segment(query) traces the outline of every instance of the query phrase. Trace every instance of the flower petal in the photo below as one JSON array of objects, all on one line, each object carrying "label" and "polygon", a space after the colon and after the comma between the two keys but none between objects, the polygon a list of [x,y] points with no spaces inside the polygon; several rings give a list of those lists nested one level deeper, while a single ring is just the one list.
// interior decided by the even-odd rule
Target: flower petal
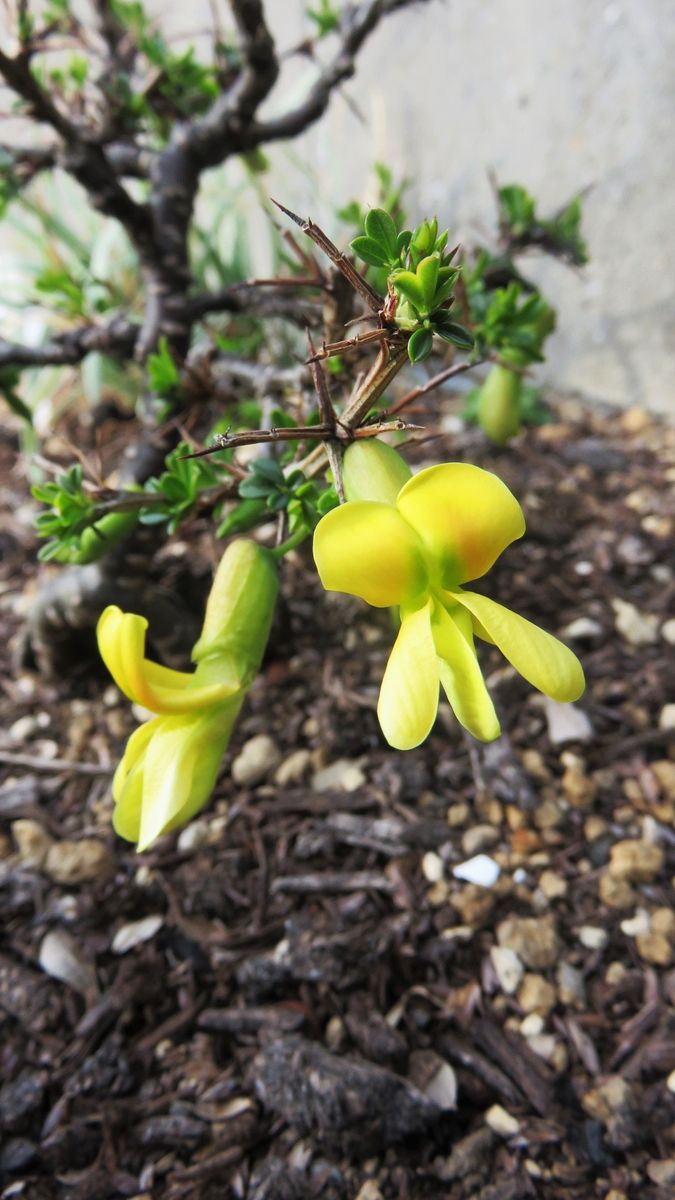
[{"label": "flower petal", "polygon": [[[483,741],[492,741],[500,735],[500,725],[473,648],[470,630],[463,631],[456,622],[452,613],[448,613],[442,605],[436,604],[432,625],[434,643],[440,660],[439,667],[441,683],[458,721],[475,737]],[[462,609],[457,609],[460,622]]]},{"label": "flower petal", "polygon": [[223,680],[199,686],[199,674],[178,672],[152,662],[144,657],[147,620],[140,615],[124,612],[115,606],[108,606],[100,617],[97,628],[99,650],[104,661],[120,690],[132,701],[155,713],[180,713],[192,711],[221,702],[234,694],[239,686],[231,677],[231,671],[223,669]]},{"label": "flower petal", "polygon": [[439,690],[438,660],[431,630],[432,601],[428,601],[420,609],[402,612],[401,627],[386,668],[381,687],[377,712],[384,736],[390,745],[399,750],[410,749],[420,744],[430,732],[437,714]]},{"label": "flower petal", "polygon": [[214,787],[218,772],[240,705],[239,699],[204,713],[163,717],[157,723],[147,747],[143,764],[143,781],[138,850],[144,850],[161,835],[177,825],[185,823],[206,804]]},{"label": "flower petal", "polygon": [[451,588],[462,582],[475,579],[485,574],[505,548],[525,532],[525,522],[520,505],[504,483],[494,474],[469,464],[449,463],[428,468],[412,478],[402,489],[395,504],[403,516],[414,528],[439,565],[441,586]]},{"label": "flower petal", "polygon": [[453,594],[457,602],[465,606],[477,620],[515,669],[538,690],[561,702],[575,701],[583,693],[585,685],[583,670],[577,657],[560,641],[531,622],[483,595],[463,591]]},{"label": "flower petal", "polygon": [[316,528],[313,546],[314,558],[321,581],[326,590],[356,595],[377,608],[398,605],[418,595],[426,585],[426,572],[419,538],[393,506],[367,501],[356,501],[347,503],[325,515]]}]

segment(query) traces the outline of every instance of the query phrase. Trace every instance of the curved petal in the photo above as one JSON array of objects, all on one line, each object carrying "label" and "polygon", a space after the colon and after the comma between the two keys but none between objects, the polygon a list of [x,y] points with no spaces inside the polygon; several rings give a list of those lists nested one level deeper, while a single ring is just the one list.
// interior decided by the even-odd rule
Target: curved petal
[{"label": "curved petal", "polygon": [[419,609],[402,613],[401,627],[386,668],[381,687],[378,705],[378,716],[385,738],[392,747],[402,750],[410,749],[420,744],[430,732],[437,714],[439,691],[438,660],[431,630],[431,617],[432,601],[428,602]]},{"label": "curved petal", "polygon": [[209,683],[202,687],[195,685],[195,674],[175,671],[152,662],[144,657],[146,635],[148,623],[144,617],[131,613],[125,613],[116,606],[110,606],[102,614],[96,627],[99,650],[104,661],[120,690],[132,701],[155,713],[179,713],[188,712],[219,703],[233,695],[239,685],[230,679]]},{"label": "curved petal", "polygon": [[560,641],[531,622],[483,595],[463,591],[453,594],[456,601],[466,607],[477,620],[515,669],[536,688],[550,697],[562,702],[574,701],[583,693],[585,685],[583,670],[577,657]]},{"label": "curved petal", "polygon": [[501,734],[500,725],[474,650],[469,628],[464,632],[446,610],[439,603],[435,608],[432,625],[433,638],[440,661],[439,667],[441,683],[451,706],[458,720],[474,737],[487,742],[495,740]]},{"label": "curved petal", "polygon": [[313,551],[318,572],[324,589],[356,595],[377,608],[401,604],[422,592],[426,584],[426,573],[420,541],[414,531],[393,506],[371,501],[352,501],[327,513],[319,523],[314,534]]},{"label": "curved petal", "polygon": [[417,532],[438,565],[440,576],[437,582],[448,589],[483,575],[507,546],[525,533],[525,522],[520,505],[505,484],[494,474],[469,464],[449,463],[428,468],[412,478],[402,489],[395,504],[403,516]]},{"label": "curved petal", "polygon": [[186,822],[206,804],[211,794],[240,704],[239,700],[203,714],[191,714],[187,717],[169,716],[160,719],[148,744],[143,763],[142,794],[138,850],[144,850],[161,835],[177,825]]}]

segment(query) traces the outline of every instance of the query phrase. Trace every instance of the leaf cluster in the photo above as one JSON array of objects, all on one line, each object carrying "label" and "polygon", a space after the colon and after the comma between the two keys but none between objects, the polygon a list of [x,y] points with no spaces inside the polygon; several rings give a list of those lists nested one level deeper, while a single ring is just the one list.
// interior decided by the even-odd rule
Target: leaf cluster
[{"label": "leaf cluster", "polygon": [[337,496],[333,488],[322,486],[307,478],[300,469],[290,469],[287,474],[277,459],[261,457],[253,462],[249,475],[239,486],[240,501],[228,514],[217,530],[217,536],[223,537],[246,532],[281,512],[286,512],[290,534],[311,532],[322,515],[337,505]]},{"label": "leaf cluster", "polygon": [[543,361],[543,343],[555,326],[555,312],[538,292],[525,293],[520,283],[514,282],[503,288],[498,288],[491,293],[481,321],[474,328],[476,343],[483,353],[496,352],[502,360],[514,366],[522,368],[534,362]]},{"label": "leaf cluster", "polygon": [[186,458],[192,448],[183,441],[166,458],[164,472],[158,477],[151,477],[144,485],[144,494],[154,500],[152,504],[141,509],[140,522],[145,525],[166,524],[169,535],[173,534],[181,522],[193,508],[204,490],[217,484],[218,477],[213,467],[204,459]]},{"label": "leaf cluster", "polygon": [[581,234],[582,199],[578,194],[552,218],[543,218],[538,215],[535,200],[522,185],[506,185],[497,190],[500,230],[503,236],[510,244],[539,245],[577,265],[584,265],[588,260],[588,248]]},{"label": "leaf cluster", "polygon": [[35,485],[32,489],[33,497],[49,508],[38,514],[35,521],[36,531],[39,537],[48,539],[38,552],[38,560],[80,564],[92,562],[101,557],[118,541],[127,534],[136,522],[138,514],[134,510],[108,513],[102,516],[93,496],[84,489],[82,467],[77,464],[57,476],[56,480]]},{"label": "leaf cluster", "polygon": [[459,247],[447,251],[448,230],[439,233],[437,219],[425,220],[413,230],[404,229],[399,231],[391,215],[385,209],[372,209],[365,217],[364,234],[352,240],[351,247],[355,254],[369,265],[387,269],[387,290],[393,301],[393,318],[398,328],[411,335],[408,341],[408,353],[411,363],[423,362],[432,353],[434,334],[464,350],[473,348],[473,336],[466,327],[452,320],[448,311],[453,302],[453,292],[462,268],[451,265]]}]

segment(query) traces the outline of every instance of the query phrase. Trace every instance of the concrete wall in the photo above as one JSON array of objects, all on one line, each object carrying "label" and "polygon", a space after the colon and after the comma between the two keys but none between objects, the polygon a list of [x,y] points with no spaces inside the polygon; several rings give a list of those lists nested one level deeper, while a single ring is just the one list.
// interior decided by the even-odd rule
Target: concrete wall
[{"label": "concrete wall", "polygon": [[[355,81],[345,89],[361,108],[362,121],[339,95],[321,124],[295,145],[293,157],[306,157],[313,167],[304,182],[284,155],[276,155],[272,186],[320,219],[327,219],[335,203],[364,193],[372,161],[380,159],[413,181],[409,205],[415,216],[432,210],[461,237],[493,229],[493,200],[486,170],[494,168],[501,182],[523,182],[550,212],[581,188],[591,187],[585,206],[584,231],[592,253],[589,266],[578,272],[536,257],[527,264],[559,309],[559,326],[551,341],[543,376],[559,385],[621,404],[641,404],[675,413],[675,194],[675,4],[668,0],[435,0],[390,18],[366,46]],[[277,0],[268,6],[282,46],[299,34],[302,2]]]}]

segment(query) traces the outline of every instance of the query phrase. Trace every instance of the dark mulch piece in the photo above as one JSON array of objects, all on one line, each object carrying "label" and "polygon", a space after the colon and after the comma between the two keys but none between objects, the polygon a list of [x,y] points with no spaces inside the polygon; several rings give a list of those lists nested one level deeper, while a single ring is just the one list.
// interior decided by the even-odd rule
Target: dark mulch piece
[{"label": "dark mulch piece", "polygon": [[[495,452],[471,431],[433,444],[432,454],[477,462],[500,473],[525,505],[529,535],[505,554],[484,584],[491,595],[556,632],[583,618],[572,639],[586,667],[589,689],[578,706],[591,728],[565,744],[551,738],[544,704],[488,646],[482,658],[503,720],[504,737],[492,747],[469,746],[445,710],[426,745],[404,756],[385,749],[374,707],[391,633],[388,617],[349,600],[323,596],[317,581],[290,562],[284,570],[282,610],[264,674],[254,688],[233,740],[230,761],[256,733],[271,735],[283,756],[308,751],[293,783],[238,790],[226,770],[195,838],[169,837],[140,860],[110,832],[109,775],[66,769],[51,758],[112,767],[135,721],[127,705],[94,669],[81,670],[59,687],[12,667],[11,656],[37,575],[24,484],[12,465],[12,440],[1,441],[0,706],[5,731],[0,742],[0,1168],[4,1198],[99,1200],[118,1197],[260,1200],[661,1200],[675,1191],[675,1095],[666,1082],[675,1068],[675,934],[668,918],[675,870],[675,736],[663,706],[673,702],[674,525],[675,435],[665,424],[633,413],[592,412],[567,400],[553,425],[526,433],[507,451]],[[48,838],[98,839],[107,850],[106,868],[93,881],[56,883],[46,864],[17,855],[16,820],[39,822]],[[506,918],[533,918],[546,944],[520,946],[526,980],[506,992],[493,955]],[[616,843],[629,839],[656,842],[664,853],[646,877],[608,892],[607,867]],[[502,876],[490,889],[461,882],[451,869],[478,849],[497,860]],[[313,789],[313,774],[340,759],[351,760],[353,791]],[[211,550],[202,524],[184,534],[200,580],[207,575]],[[144,939],[119,954],[111,946],[117,931],[147,917]],[[529,1012],[528,991],[542,994],[540,1014]]]}]

